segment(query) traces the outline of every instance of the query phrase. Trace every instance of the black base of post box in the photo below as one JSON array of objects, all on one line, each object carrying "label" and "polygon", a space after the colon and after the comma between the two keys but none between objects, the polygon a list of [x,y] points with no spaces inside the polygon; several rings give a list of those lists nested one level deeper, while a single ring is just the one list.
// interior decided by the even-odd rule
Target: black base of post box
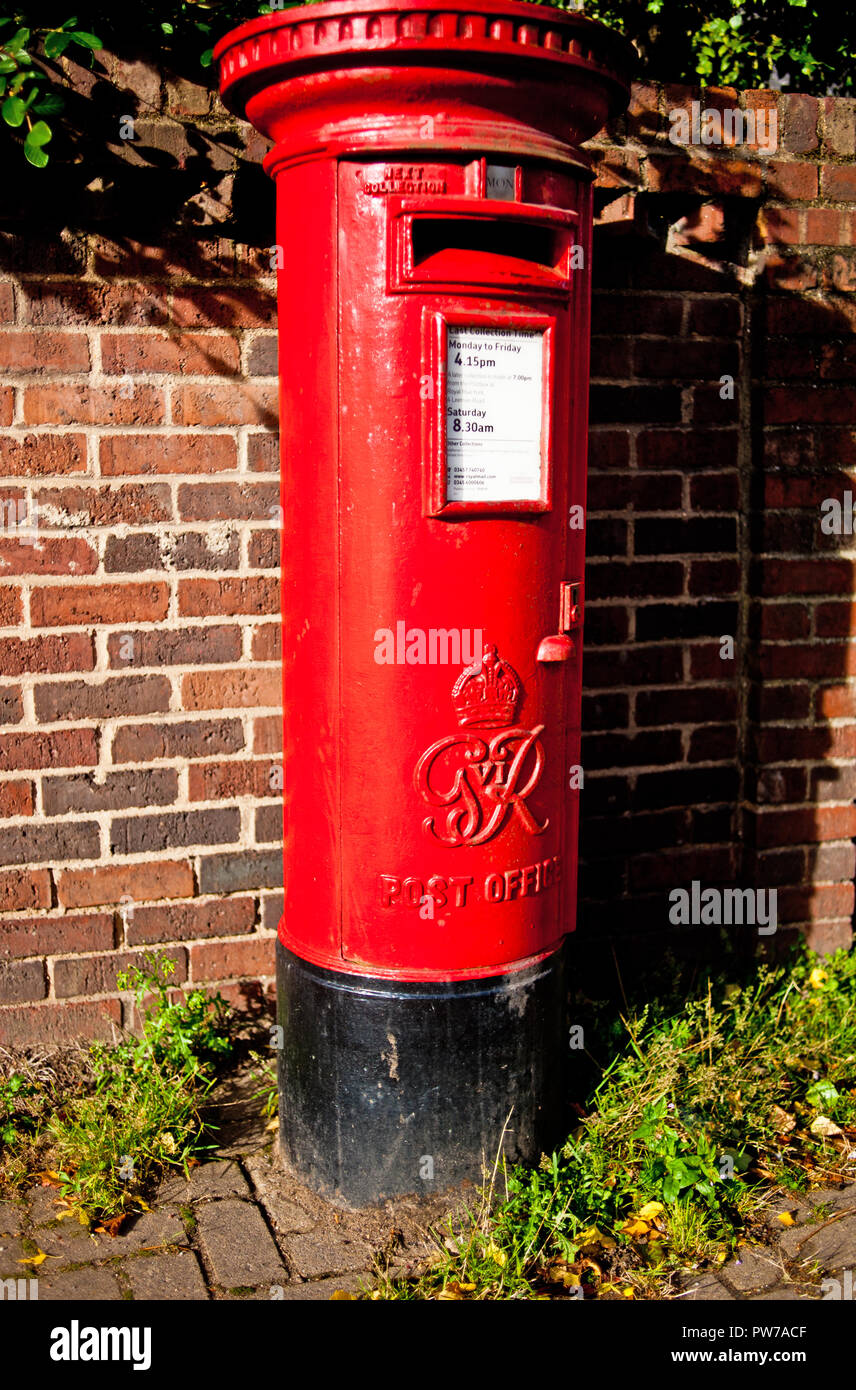
[{"label": "black base of post box", "polygon": [[505,1127],[503,1150],[507,1160],[536,1160],[564,1137],[564,1078],[567,1050],[564,949],[521,971],[482,979],[416,983],[336,972],[307,963],[277,943],[278,1010],[284,1038],[279,1060],[281,1157],[293,1174],[322,1195],[352,1208],[368,1206],[398,1195],[438,1193],[468,1180],[479,1183],[484,1168],[492,1169]]}]

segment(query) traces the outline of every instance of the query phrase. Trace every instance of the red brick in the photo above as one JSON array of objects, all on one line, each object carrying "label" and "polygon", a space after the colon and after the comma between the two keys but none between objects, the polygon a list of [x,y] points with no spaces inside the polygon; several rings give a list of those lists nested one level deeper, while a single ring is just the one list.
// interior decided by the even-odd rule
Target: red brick
[{"label": "red brick", "polygon": [[124,396],[116,389],[84,386],[46,385],[26,387],[24,391],[24,421],[28,424],[113,424],[164,424],[165,410],[162,390],[149,385],[137,385],[132,395]]},{"label": "red brick", "polygon": [[802,594],[837,594],[850,591],[854,572],[853,564],[844,560],[788,560],[768,559],[761,563],[763,579],[762,593],[772,596]]},{"label": "red brick", "polygon": [[95,682],[76,681],[54,682],[36,685],[34,692],[36,719],[43,724],[67,719],[99,721],[123,716],[167,711],[170,703],[171,687],[168,678],[159,675],[149,676],[124,675],[115,677],[102,678]]},{"label": "red brick", "polygon": [[792,291],[803,291],[815,288],[818,283],[818,270],[815,264],[798,255],[778,256],[768,251],[764,270],[765,278],[770,288]]},{"label": "red brick", "polygon": [[818,197],[818,170],[816,165],[806,162],[771,161],[767,166],[767,183],[770,194],[775,198],[784,198],[795,201],[810,200]]},{"label": "red brick", "polygon": [[852,917],[854,902],[854,885],[850,883],[831,885],[803,885],[799,887],[779,889],[777,903],[777,914],[779,923]]},{"label": "red brick", "polygon": [[282,748],[282,718],[278,715],[263,716],[253,721],[253,752],[257,754],[279,752]]},{"label": "red brick", "polygon": [[238,668],[240,669],[192,672],[182,678],[182,705],[187,710],[212,709],[249,708],[281,705],[281,672],[277,669]]},{"label": "red brick", "polygon": [[178,327],[254,328],[275,326],[276,310],[275,294],[273,290],[255,289],[243,285],[215,290],[203,287],[178,290],[173,294],[173,320]]},{"label": "red brick", "polygon": [[769,387],[765,394],[765,419],[771,424],[847,423],[853,420],[856,409],[856,388],[832,387],[818,387],[796,390],[790,387]]},{"label": "red brick", "polygon": [[174,335],[154,333],[150,334],[103,334],[101,339],[103,372],[111,376],[146,372],[191,375],[235,375],[240,368],[240,349],[237,339],[221,334],[196,334]]},{"label": "red brick", "polygon": [[260,626],[254,629],[252,637],[252,660],[261,662],[281,660],[281,628],[277,622]]},{"label": "red brick", "polygon": [[256,381],[235,385],[188,385],[176,388],[173,397],[173,420],[180,425],[197,425],[210,427],[247,424],[276,428],[278,419],[278,385]]},{"label": "red brick", "polygon": [[817,98],[803,95],[784,95],[780,101],[780,110],[784,120],[784,148],[792,153],[809,153],[818,148],[818,140],[817,129],[819,113],[819,103]]},{"label": "red brick", "polygon": [[241,751],[245,745],[243,731],[239,719],[222,719],[216,720],[183,720],[167,723],[162,722],[119,727],[114,735],[112,753],[113,764],[149,762],[159,759],[182,759],[207,757]]},{"label": "red brick", "polygon": [[850,600],[843,602],[818,604],[815,609],[815,635],[820,638],[856,636],[856,609]]},{"label": "red brick", "polygon": [[103,866],[79,870],[61,870],[57,877],[57,891],[60,904],[67,907],[82,907],[121,903],[124,897],[140,903],[172,898],[188,898],[194,895],[193,871],[188,861],[160,859],[156,862]]},{"label": "red brick", "polygon": [[201,937],[238,935],[251,932],[256,922],[257,910],[255,899],[251,897],[226,897],[200,902],[183,902],[136,908],[127,914],[127,939],[129,945],[144,945],[157,942],[194,940]]},{"label": "red brick", "polygon": [[16,436],[7,436],[0,438],[0,468],[4,477],[16,476],[31,477],[84,472],[86,467],[86,440],[84,435],[72,434],[53,435],[41,433]]},{"label": "red brick", "polygon": [[827,686],[818,691],[818,714],[827,719],[842,718],[856,718],[856,689],[852,686]]},{"label": "red brick", "polygon": [[763,240],[767,243],[790,245],[803,243],[806,239],[804,235],[805,211],[787,206],[779,205],[769,205],[761,210],[758,217],[758,227]]},{"label": "red brick", "polygon": [[180,519],[205,521],[225,519],[232,520],[254,520],[269,519],[275,524],[279,514],[279,486],[277,482],[264,483],[255,481],[240,483],[236,482],[220,483],[182,484],[178,490],[178,509]]},{"label": "red brick", "polygon": [[39,505],[64,515],[76,525],[140,525],[147,522],[159,522],[171,519],[172,512],[169,485],[164,483],[150,484],[128,483],[90,487],[77,485],[53,489],[43,488],[38,494]]},{"label": "red brick", "polygon": [[806,639],[810,634],[811,616],[809,611],[802,602],[774,604],[765,603],[762,607],[760,615],[760,638],[772,641],[794,639]]},{"label": "red brick", "polygon": [[39,627],[101,623],[128,624],[159,621],[166,617],[169,600],[169,589],[166,583],[151,582],[132,584],[104,584],[97,587],[62,586],[34,589],[31,598],[31,620],[34,626]]},{"label": "red brick", "polygon": [[252,472],[270,472],[277,473],[279,469],[279,438],[277,433],[255,433],[249,436],[247,443],[248,469]]},{"label": "red brick", "polygon": [[96,766],[97,760],[97,738],[95,729],[82,728],[68,730],[64,729],[48,733],[9,733],[0,735],[0,771],[25,771],[57,767]]},{"label": "red brick", "polygon": [[856,201],[856,169],[851,165],[824,165],[822,171],[822,185],[823,195],[833,201]]},{"label": "red brick", "polygon": [[158,474],[187,474],[212,473],[235,469],[237,465],[237,447],[235,439],[226,434],[186,435],[172,433],[168,434],[115,435],[101,439],[99,448],[100,468],[103,476]]},{"label": "red brick", "polygon": [[12,725],[21,723],[23,719],[22,686],[0,686],[0,724]]},{"label": "red brick", "polygon": [[848,215],[833,209],[809,209],[806,213],[806,242],[813,245],[847,245],[849,240],[850,219]]},{"label": "red brick", "polygon": [[7,677],[32,672],[44,674],[94,670],[95,655],[92,637],[84,634],[65,634],[60,636],[45,636],[27,639],[11,638],[0,639],[0,668]]},{"label": "red brick", "polygon": [[175,665],[209,665],[240,660],[243,647],[242,632],[238,626],[217,626],[208,625],[191,628],[179,628],[165,631],[145,630],[123,633],[113,633],[108,636],[108,650],[110,667],[121,669],[170,666]]},{"label": "red brick", "polygon": [[279,606],[279,588],[276,579],[267,576],[244,579],[226,579],[221,581],[206,579],[183,579],[179,581],[179,612],[181,616],[231,616],[243,614],[277,613]]},{"label": "red brick", "polygon": [[851,159],[856,152],[856,102],[852,99],[828,97],[822,101],[824,135],[826,152]]},{"label": "red brick", "polygon": [[[44,962],[40,960],[16,961],[0,961],[0,1005],[20,1003],[45,999],[47,992]],[[2,1029],[3,1014],[0,1010],[0,1029]]]},{"label": "red brick", "polygon": [[[60,998],[82,995],[112,994],[117,988],[117,974],[123,970],[130,970],[143,964],[145,959],[145,952],[90,956],[79,956],[56,960],[53,970],[55,994]],[[161,954],[174,963],[175,970],[171,977],[172,984],[178,986],[187,979],[186,952],[182,947],[164,950]]]},{"label": "red brick", "polygon": [[0,817],[32,816],[34,812],[34,783],[27,781],[0,781]]},{"label": "red brick", "polygon": [[51,907],[51,884],[49,871],[44,869],[23,869],[0,872],[0,910],[7,911],[30,910]]},{"label": "red brick", "polygon": [[204,943],[193,943],[190,947],[190,959],[191,977],[194,983],[241,977],[255,978],[273,975],[275,971],[275,937]]},{"label": "red brick", "polygon": [[0,332],[0,367],[13,374],[32,372],[60,371],[67,373],[90,370],[89,346],[86,338],[83,334],[21,331]]},{"label": "red brick", "polygon": [[0,322],[12,322],[14,318],[14,300],[13,285],[8,281],[4,281],[0,283]]},{"label": "red brick", "polygon": [[38,283],[29,279],[23,287],[21,321],[33,325],[88,326],[100,324],[116,327],[121,325],[156,326],[167,323],[167,287],[132,284],[109,285],[79,281],[66,282],[51,280]]},{"label": "red brick", "polygon": [[15,585],[0,585],[0,627],[7,627],[16,625],[21,621],[22,615],[21,589]]},{"label": "red brick", "polygon": [[82,1039],[115,1042],[121,1022],[121,1003],[115,999],[105,999],[97,1002],[83,1002],[41,1003],[18,1008],[11,1007],[0,1010],[0,1041],[6,1045],[43,1044],[47,1038],[53,1045]]},{"label": "red brick", "polygon": [[246,760],[191,764],[189,770],[189,798],[190,802],[236,798],[242,796],[269,797],[282,791],[281,767],[268,759],[253,761]]},{"label": "red brick", "polygon": [[5,576],[26,574],[47,575],[69,575],[92,574],[98,569],[98,553],[82,539],[60,538],[44,535],[39,536],[37,542],[0,535],[0,570]]},{"label": "red brick", "polygon": [[756,837],[758,845],[763,846],[819,843],[826,841],[852,839],[856,833],[856,807],[819,807],[791,810],[770,809],[756,812]]},{"label": "red brick", "polygon": [[115,942],[115,921],[113,912],[82,916],[65,914],[60,917],[33,917],[9,919],[0,923],[0,956],[22,957],[44,955],[60,955],[78,952],[105,952],[113,949]]}]

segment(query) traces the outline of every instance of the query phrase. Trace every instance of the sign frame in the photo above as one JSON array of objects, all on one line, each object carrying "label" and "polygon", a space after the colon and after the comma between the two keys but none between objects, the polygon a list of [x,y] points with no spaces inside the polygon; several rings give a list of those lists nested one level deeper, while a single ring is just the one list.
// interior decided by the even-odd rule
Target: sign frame
[{"label": "sign frame", "polygon": [[[446,520],[464,519],[474,516],[506,516],[524,513],[545,513],[552,509],[553,479],[553,409],[556,317],[552,315],[497,308],[492,313],[464,308],[440,312],[425,310],[426,349],[423,364],[426,369],[424,378],[434,383],[433,399],[423,401],[424,447],[423,465],[425,514]],[[451,328],[537,331],[542,333],[541,454],[540,496],[533,499],[450,500],[447,495],[447,379],[446,366],[447,332]]]}]

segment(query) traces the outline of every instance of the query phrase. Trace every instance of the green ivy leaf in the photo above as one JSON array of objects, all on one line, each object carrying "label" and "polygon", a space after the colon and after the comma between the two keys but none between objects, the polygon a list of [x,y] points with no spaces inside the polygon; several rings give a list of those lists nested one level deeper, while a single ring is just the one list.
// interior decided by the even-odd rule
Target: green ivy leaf
[{"label": "green ivy leaf", "polygon": [[200,55],[200,64],[204,67],[208,67],[211,65],[213,57],[213,48],[209,48]]},{"label": "green ivy leaf", "polygon": [[60,56],[72,41],[72,35],[70,34],[58,31],[54,31],[45,36],[44,49],[46,56],[50,59],[54,59]]},{"label": "green ivy leaf", "polygon": [[70,36],[72,40],[82,46],[94,50],[102,49],[103,44],[99,37],[91,33],[76,30],[71,32]]},{"label": "green ivy leaf", "polygon": [[32,109],[40,115],[49,115],[58,114],[65,109],[65,102],[63,97],[57,93],[46,93],[39,98],[34,104]]},{"label": "green ivy leaf", "polygon": [[30,128],[24,143],[24,153],[29,163],[38,168],[42,168],[47,165],[49,157],[42,147],[52,139],[52,132],[50,126],[44,121],[39,120]]},{"label": "green ivy leaf", "polygon": [[23,99],[17,96],[10,96],[3,103],[1,110],[3,120],[11,127],[18,127],[22,125],[25,117],[26,105]]}]

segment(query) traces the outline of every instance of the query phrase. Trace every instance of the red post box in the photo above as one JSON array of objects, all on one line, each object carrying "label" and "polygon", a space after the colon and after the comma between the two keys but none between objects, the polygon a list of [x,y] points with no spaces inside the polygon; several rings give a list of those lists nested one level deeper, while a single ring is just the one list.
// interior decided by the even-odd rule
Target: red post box
[{"label": "red post box", "polygon": [[285,904],[278,945],[282,1157],[317,1190],[354,1205],[476,1178],[504,1135],[507,1155],[531,1158],[556,1140],[562,1120],[563,1004],[562,944],[575,915],[592,175],[578,145],[625,104],[631,49],[619,36],[580,15],[513,0],[448,0],[438,9],[344,0],[270,14],[231,32],[216,49],[224,101],[275,141],[265,166],[276,181],[281,398]]}]

